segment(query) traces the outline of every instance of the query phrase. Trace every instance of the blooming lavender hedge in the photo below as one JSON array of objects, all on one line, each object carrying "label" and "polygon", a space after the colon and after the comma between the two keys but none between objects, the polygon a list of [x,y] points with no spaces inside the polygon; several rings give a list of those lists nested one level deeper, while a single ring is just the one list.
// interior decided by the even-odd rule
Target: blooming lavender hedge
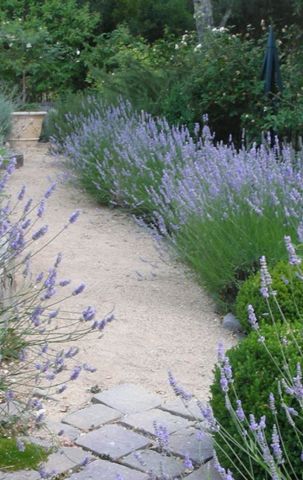
[{"label": "blooming lavender hedge", "polygon": [[200,280],[219,303],[226,307],[233,303],[240,283],[257,267],[259,257],[265,253],[270,265],[285,257],[282,239],[285,234],[294,235],[302,217],[302,152],[295,152],[287,145],[280,148],[278,140],[272,149],[266,144],[236,150],[233,145],[215,144],[206,124],[201,132],[198,124],[192,137],[186,127],[170,127],[164,119],[153,119],[149,114],[134,112],[129,104],[122,102],[116,107],[108,107],[102,103],[94,104],[91,115],[73,116],[66,113],[66,120],[73,131],[62,140],[60,133],[53,140],[54,148],[63,151],[87,188],[94,193],[101,202],[124,207],[156,225],[161,234],[168,237],[180,255],[196,272]]}]

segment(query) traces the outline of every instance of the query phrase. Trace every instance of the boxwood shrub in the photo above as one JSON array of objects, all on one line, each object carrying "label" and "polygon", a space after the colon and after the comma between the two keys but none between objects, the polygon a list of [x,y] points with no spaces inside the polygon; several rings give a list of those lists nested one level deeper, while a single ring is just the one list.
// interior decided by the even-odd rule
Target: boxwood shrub
[{"label": "boxwood shrub", "polygon": [[[300,319],[303,312],[303,281],[299,276],[296,268],[285,261],[280,261],[270,272],[272,279],[272,288],[276,293],[276,298],[285,317],[288,322]],[[251,329],[248,319],[247,308],[250,303],[253,307],[259,323],[272,323],[272,317],[269,313],[267,303],[260,293],[260,273],[258,272],[247,279],[242,285],[238,293],[236,300],[236,316],[240,321],[245,331],[249,332]],[[274,317],[275,321],[281,321],[282,317],[281,312],[274,298],[270,296],[269,300],[272,313]]]},{"label": "boxwood shrub", "polygon": [[[303,342],[303,331],[301,323],[294,323],[291,327],[286,324],[279,324],[272,326],[264,324],[258,332],[254,331],[238,344],[226,353],[233,371],[233,384],[228,393],[231,403],[235,411],[237,407],[236,400],[241,399],[243,409],[247,418],[253,413],[258,420],[266,414],[266,433],[269,446],[272,442],[272,434],[275,421],[275,416],[269,406],[269,397],[272,392],[276,400],[277,421],[283,440],[283,455],[286,462],[281,466],[282,472],[288,472],[287,478],[295,479],[301,478],[302,472],[301,447],[296,433],[303,431],[303,417],[299,414],[295,418],[297,432],[291,426],[282,405],[283,400],[287,406],[300,411],[300,407],[295,399],[285,394],[283,386],[281,396],[279,394],[279,381],[287,372],[284,367],[286,358],[290,376],[295,377],[298,362],[303,368],[302,354]],[[221,375],[219,365],[215,370],[215,379],[211,389],[211,405],[215,416],[221,427],[219,432],[215,433],[216,449],[221,466],[231,469],[236,480],[246,480],[250,478],[257,480],[268,480],[273,477],[267,475],[265,469],[259,462],[252,459],[243,448],[245,442],[237,424],[226,408],[226,399],[220,385]],[[260,340],[260,336],[264,337],[264,343]],[[237,466],[243,473],[237,472]],[[247,474],[245,466],[251,475]]]}]

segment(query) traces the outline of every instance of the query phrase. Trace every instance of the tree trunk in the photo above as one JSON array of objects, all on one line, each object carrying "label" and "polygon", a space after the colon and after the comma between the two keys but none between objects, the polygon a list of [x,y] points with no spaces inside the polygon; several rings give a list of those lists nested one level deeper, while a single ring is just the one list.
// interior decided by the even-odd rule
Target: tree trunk
[{"label": "tree trunk", "polygon": [[194,18],[195,18],[198,37],[199,42],[202,43],[206,29],[213,26],[213,12],[211,0],[193,0],[194,6]]}]

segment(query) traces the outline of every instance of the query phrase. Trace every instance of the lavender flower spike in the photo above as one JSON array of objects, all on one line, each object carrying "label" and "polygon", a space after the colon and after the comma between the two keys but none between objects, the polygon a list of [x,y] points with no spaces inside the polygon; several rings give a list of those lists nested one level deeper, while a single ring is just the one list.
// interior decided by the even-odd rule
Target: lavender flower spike
[{"label": "lavender flower spike", "polygon": [[69,219],[69,223],[73,224],[74,223],[76,222],[80,214],[80,210],[76,210],[76,211],[72,213]]},{"label": "lavender flower spike", "polygon": [[73,296],[80,295],[78,294],[82,293],[85,288],[86,287],[84,283],[81,283],[72,293]]},{"label": "lavender flower spike", "polygon": [[294,247],[291,241],[291,237],[289,236],[284,236],[285,245],[289,255],[289,263],[292,265],[297,265],[301,264],[301,260],[297,255]]},{"label": "lavender flower spike", "polygon": [[48,230],[48,226],[46,225],[45,225],[42,227],[32,235],[32,238],[34,241],[40,238],[46,234]]},{"label": "lavender flower spike", "polygon": [[251,326],[254,330],[258,330],[259,328],[258,322],[255,314],[254,309],[252,306],[253,305],[248,305],[248,316],[249,322]]}]

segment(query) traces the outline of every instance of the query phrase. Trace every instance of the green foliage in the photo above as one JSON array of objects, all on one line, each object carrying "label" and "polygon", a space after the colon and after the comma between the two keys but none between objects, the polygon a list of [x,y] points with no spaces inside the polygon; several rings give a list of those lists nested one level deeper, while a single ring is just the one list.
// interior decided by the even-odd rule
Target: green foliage
[{"label": "green foliage", "polygon": [[228,25],[236,26],[237,30],[244,32],[246,25],[252,25],[256,31],[256,34],[260,34],[262,30],[261,24],[262,20],[268,25],[273,23],[280,29],[286,25],[295,24],[295,23],[303,27],[302,17],[298,16],[300,5],[302,6],[302,0],[254,0],[253,2],[250,0],[213,0],[215,21],[219,24],[224,16],[225,13],[230,10],[230,14],[228,20]]},{"label": "green foliage", "polygon": [[12,86],[17,83],[22,94],[22,101],[38,101],[52,96],[65,89],[73,90],[84,87],[86,74],[84,64],[83,51],[87,43],[91,41],[94,29],[99,17],[90,13],[87,4],[82,7],[77,6],[77,0],[40,2],[33,0],[26,3],[20,0],[16,0],[14,8],[10,9],[10,3],[4,0],[0,14],[1,23],[0,28],[0,77]]},{"label": "green foliage", "polygon": [[35,444],[25,443],[25,449],[23,452],[19,450],[17,446],[16,439],[12,438],[0,438],[0,469],[7,470],[8,472],[26,469],[36,469],[42,461],[46,460],[47,456],[47,452],[41,447]]},{"label": "green foliage", "polygon": [[[295,267],[286,262],[279,262],[270,272],[272,279],[272,289],[276,294],[276,300],[272,295],[269,299],[270,307],[275,321],[282,321],[283,317],[280,310],[281,309],[287,321],[290,322],[300,319],[303,312],[303,283]],[[260,322],[272,323],[272,318],[268,311],[267,303],[260,293],[260,273],[256,273],[248,278],[242,285],[237,296],[235,307],[236,314],[246,332],[250,332],[251,328],[248,321],[247,308],[250,303],[253,307],[257,318]],[[276,305],[278,300],[280,308]]]},{"label": "green foliage", "polygon": [[259,215],[251,210],[244,200],[239,198],[237,202],[237,212],[231,210],[224,218],[221,213],[222,207],[220,200],[209,206],[210,218],[203,216],[192,216],[178,231],[176,238],[176,246],[182,259],[192,267],[200,282],[209,292],[224,312],[232,310],[239,288],[245,279],[259,268],[259,260],[262,255],[266,256],[269,265],[274,265],[282,258],[286,257],[285,248],[282,239],[285,234],[291,230],[295,237],[295,232],[293,228],[285,225],[283,211],[278,215],[274,215],[274,208],[269,205],[264,210],[264,215]]},{"label": "green foliage", "polygon": [[0,145],[4,139],[5,140],[8,135],[9,135],[11,128],[11,114],[14,108],[13,107],[13,103],[7,98],[2,94],[0,92]]},{"label": "green foliage", "polygon": [[128,26],[132,34],[142,36],[151,42],[162,37],[167,29],[174,34],[182,34],[186,30],[190,30],[194,29],[193,10],[192,0],[94,0],[90,0],[91,9],[101,13],[101,24],[99,28],[104,32],[110,32],[116,29],[122,22]]},{"label": "green foliage", "polygon": [[[66,137],[76,131],[82,126],[82,119],[87,117],[97,111],[104,103],[104,102],[100,95],[93,92],[89,96],[88,92],[84,93],[79,92],[75,94],[70,93],[58,99],[53,108],[49,111],[43,126],[42,136],[45,140],[49,140],[51,137],[55,137],[58,145],[62,145],[65,141]],[[76,125],[75,123],[75,118],[79,119]],[[73,118],[73,121],[68,121],[69,118]]]},{"label": "green foliage", "polygon": [[26,345],[25,340],[11,327],[6,328],[0,327],[0,348],[1,358],[3,361],[6,360],[18,359],[18,356],[23,347],[24,349]]},{"label": "green foliage", "polygon": [[[289,478],[300,478],[302,471],[302,464],[300,459],[301,449],[296,432],[290,425],[283,407],[283,402],[290,407],[300,409],[297,402],[283,392],[279,394],[278,381],[285,377],[289,380],[296,375],[296,367],[298,362],[302,368],[302,349],[303,345],[302,324],[294,324],[290,330],[288,324],[276,326],[264,325],[259,333],[253,332],[238,345],[227,352],[228,357],[232,368],[234,381],[228,393],[229,400],[236,411],[236,400],[240,398],[245,415],[254,414],[258,422],[262,415],[266,415],[266,420],[268,439],[268,444],[271,444],[272,427],[276,421],[275,416],[269,408],[269,396],[272,392],[276,398],[277,421],[283,442],[285,463],[281,470],[292,473]],[[215,434],[216,449],[220,462],[223,466],[232,470],[236,480],[246,480],[250,478],[257,480],[269,480],[270,476],[266,474],[264,468],[247,453],[243,436],[235,419],[226,409],[226,401],[220,385],[220,369],[216,366],[214,383],[211,387],[211,404],[215,416],[221,426],[221,432]],[[302,417],[298,416],[296,420],[297,431],[302,433],[303,423]],[[261,343],[259,334],[265,338],[265,344]],[[250,428],[245,423],[244,428]],[[250,476],[247,472],[251,472]]]},{"label": "green foliage", "polygon": [[[184,34],[181,40],[170,36],[151,45],[147,45],[143,39],[131,36],[128,30],[122,27],[110,35],[101,36],[88,61],[90,83],[105,95],[113,91],[123,95],[133,103],[136,108],[145,110],[155,115],[165,116],[171,124],[186,123],[191,126],[200,120],[203,113],[209,113],[212,126],[218,137],[227,139],[231,132],[236,138],[240,134],[242,118],[248,113],[263,111],[263,105],[267,103],[262,94],[262,84],[257,73],[262,67],[263,48],[253,40],[245,39],[225,32],[209,32],[203,45],[197,45],[195,34]],[[224,121],[228,116],[229,122]]]}]

